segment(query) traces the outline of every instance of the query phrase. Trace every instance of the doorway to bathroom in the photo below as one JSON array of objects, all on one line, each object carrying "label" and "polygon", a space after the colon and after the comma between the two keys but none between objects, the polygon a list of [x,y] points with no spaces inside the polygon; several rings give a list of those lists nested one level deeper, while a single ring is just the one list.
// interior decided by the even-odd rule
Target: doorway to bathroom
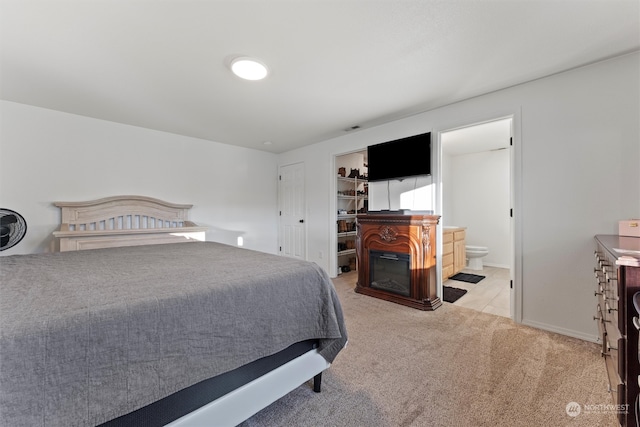
[{"label": "doorway to bathroom", "polygon": [[[514,245],[512,208],[513,190],[512,146],[513,136],[513,119],[509,117],[440,132],[441,215],[444,241],[452,231],[457,236],[454,244],[459,245],[458,234],[464,239],[464,261],[455,271],[484,277],[477,284],[452,279],[447,265],[442,267],[442,286],[464,289],[467,293],[452,304],[507,317],[513,317],[512,296]],[[455,251],[452,256],[461,256],[461,251]]]}]

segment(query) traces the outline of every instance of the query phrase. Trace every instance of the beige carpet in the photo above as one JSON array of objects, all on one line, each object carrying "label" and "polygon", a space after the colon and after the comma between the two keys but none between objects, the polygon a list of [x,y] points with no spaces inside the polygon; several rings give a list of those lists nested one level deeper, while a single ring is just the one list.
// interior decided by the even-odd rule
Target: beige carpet
[{"label": "beige carpet", "polygon": [[[479,312],[445,303],[434,312],[425,312],[354,293],[355,274],[351,273],[334,280],[344,309],[349,339],[348,347],[340,353],[331,368],[323,374],[322,393],[313,393],[310,383],[305,384],[243,423],[243,427],[266,426],[375,426],[384,427],[407,426],[616,426],[615,415],[602,405],[611,404],[604,362],[600,355],[598,345],[516,324],[509,319]],[[573,418],[567,415],[566,407],[571,401],[581,405],[581,413]]]}]

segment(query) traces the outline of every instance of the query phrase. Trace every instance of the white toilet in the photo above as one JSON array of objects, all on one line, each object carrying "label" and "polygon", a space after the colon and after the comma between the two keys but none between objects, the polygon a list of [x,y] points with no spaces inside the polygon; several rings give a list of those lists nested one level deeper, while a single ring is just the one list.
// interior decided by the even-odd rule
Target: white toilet
[{"label": "white toilet", "polygon": [[483,263],[482,258],[487,255],[489,251],[488,247],[467,245],[465,247],[466,252],[466,256],[468,260],[467,268],[474,270],[483,270]]}]

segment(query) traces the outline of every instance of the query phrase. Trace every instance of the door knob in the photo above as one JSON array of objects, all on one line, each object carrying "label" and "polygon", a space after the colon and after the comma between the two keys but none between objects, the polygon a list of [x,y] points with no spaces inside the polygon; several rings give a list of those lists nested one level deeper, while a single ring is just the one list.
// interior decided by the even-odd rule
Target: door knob
[{"label": "door knob", "polygon": [[304,223],[304,219],[300,219],[299,222],[300,223]]}]

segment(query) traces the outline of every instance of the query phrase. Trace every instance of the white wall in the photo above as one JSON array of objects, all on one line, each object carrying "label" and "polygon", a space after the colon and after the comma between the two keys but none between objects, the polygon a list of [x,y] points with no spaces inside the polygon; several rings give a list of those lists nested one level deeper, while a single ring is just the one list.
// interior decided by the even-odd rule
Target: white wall
[{"label": "white wall", "polygon": [[450,210],[448,214],[443,211],[443,224],[466,227],[466,245],[487,246],[490,253],[482,259],[484,264],[508,269],[511,263],[510,242],[510,156],[509,149],[449,156],[448,191],[443,192],[443,199],[449,202]]},{"label": "white wall", "polygon": [[438,132],[491,119],[514,115],[514,146],[519,174],[516,191],[515,217],[521,246],[517,261],[520,277],[516,277],[516,287],[522,302],[521,319],[523,323],[581,338],[594,340],[598,333],[592,318],[595,305],[592,269],[594,234],[615,232],[618,219],[640,216],[640,167],[640,133],[638,121],[640,114],[640,57],[638,52],[479,97],[368,129],[279,155],[279,164],[305,162],[307,206],[310,212],[307,229],[309,259],[317,262],[329,271],[330,257],[319,256],[328,252],[335,219],[335,186],[333,157],[337,154],[359,150],[369,145],[427,131]]},{"label": "white wall", "polygon": [[271,253],[277,251],[277,168],[276,155],[256,150],[242,148],[14,103],[0,101],[0,206],[23,214],[28,224],[27,236],[18,245],[0,253],[6,255],[49,251],[52,247],[52,232],[59,226],[60,210],[51,204],[55,201],[81,201],[116,195],[131,194],[149,196],[172,202],[194,204],[190,219],[199,224],[210,226],[205,239],[235,245],[237,236],[243,235],[245,247]]},{"label": "white wall", "polygon": [[434,209],[433,198],[434,196],[432,182],[432,176],[421,176],[411,177],[400,180],[389,180],[369,183],[369,211],[394,210],[401,210],[428,211]]}]

